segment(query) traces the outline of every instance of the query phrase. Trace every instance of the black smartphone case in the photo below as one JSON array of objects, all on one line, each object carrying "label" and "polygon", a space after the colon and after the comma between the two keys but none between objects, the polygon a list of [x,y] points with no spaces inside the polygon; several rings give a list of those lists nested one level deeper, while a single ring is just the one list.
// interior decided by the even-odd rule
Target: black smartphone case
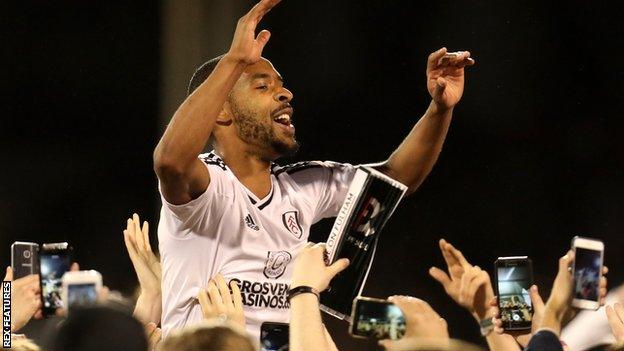
[{"label": "black smartphone case", "polygon": [[[522,262],[526,261],[530,276],[530,286],[534,283],[533,274],[532,262],[530,258],[526,257],[517,257],[503,258],[499,257],[494,263],[494,286],[495,294],[497,297],[499,310],[501,309],[500,304],[500,300],[498,272],[498,267],[506,267],[511,266],[515,262]],[[513,322],[503,322],[503,328],[506,330],[524,330],[531,329],[531,322],[523,322],[519,323],[511,321]],[[532,304],[530,310],[532,316],[534,311]]]}]

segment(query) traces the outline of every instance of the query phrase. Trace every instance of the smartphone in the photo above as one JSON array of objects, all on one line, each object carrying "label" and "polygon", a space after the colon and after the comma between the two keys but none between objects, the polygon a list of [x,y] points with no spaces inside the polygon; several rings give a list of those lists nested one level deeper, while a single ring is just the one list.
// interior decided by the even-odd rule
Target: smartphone
[{"label": "smartphone", "polygon": [[49,243],[43,244],[40,253],[40,268],[41,290],[43,305],[43,311],[45,316],[54,315],[57,309],[63,307],[62,296],[62,278],[65,273],[69,271],[71,259],[71,247],[65,242],[61,243]]},{"label": "smartphone", "polygon": [[573,237],[572,244],[572,248],[575,253],[575,257],[573,267],[573,298],[572,305],[578,308],[596,310],[600,307],[599,292],[600,279],[602,275],[604,250],[604,244],[601,240],[579,237]]},{"label": "smartphone", "polygon": [[533,285],[532,262],[527,256],[521,256],[517,257],[499,257],[495,262],[495,287],[498,298],[498,305],[504,330],[523,330],[531,328],[533,312],[533,308],[529,293],[529,288]]},{"label": "smartphone", "polygon": [[285,351],[289,350],[289,325],[286,323],[268,322],[264,322],[261,326],[260,340],[261,342],[261,351]]},{"label": "smartphone", "polygon": [[448,52],[438,61],[438,65],[446,65],[453,59],[457,57],[462,53],[458,52]]},{"label": "smartphone", "polygon": [[11,246],[11,265],[13,272],[13,280],[18,279],[33,274],[39,274],[39,246],[37,243],[29,242],[24,242],[16,241]]},{"label": "smartphone", "polygon": [[354,298],[349,330],[350,334],[355,337],[377,339],[399,339],[404,335],[406,330],[405,319],[401,310],[394,304],[386,300],[365,297],[361,297]]},{"label": "smartphone", "polygon": [[102,286],[102,277],[100,273],[94,270],[89,270],[85,271],[70,271],[65,273],[62,278],[62,300],[68,314],[77,307],[92,305],[97,302],[98,293]]}]

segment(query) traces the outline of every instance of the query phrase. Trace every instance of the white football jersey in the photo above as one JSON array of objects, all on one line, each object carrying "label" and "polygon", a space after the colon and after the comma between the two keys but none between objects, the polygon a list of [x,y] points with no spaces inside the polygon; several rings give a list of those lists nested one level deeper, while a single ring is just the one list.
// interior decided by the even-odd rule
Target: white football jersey
[{"label": "white football jersey", "polygon": [[206,287],[210,279],[220,272],[228,282],[232,280],[237,281],[242,293],[248,332],[258,340],[262,321],[289,322],[289,304],[285,298],[289,288],[295,256],[306,243],[311,225],[323,218],[336,216],[341,206],[355,171],[353,165],[330,162],[302,162],[282,167],[274,165],[271,170],[272,189],[264,199],[258,198],[240,182],[219,156],[213,152],[199,156],[209,170],[210,182],[205,192],[197,198],[183,205],[172,205],[163,198],[158,233],[163,275],[162,284],[163,303],[162,328],[165,337],[171,330],[203,320],[201,308],[196,298],[201,287]]}]

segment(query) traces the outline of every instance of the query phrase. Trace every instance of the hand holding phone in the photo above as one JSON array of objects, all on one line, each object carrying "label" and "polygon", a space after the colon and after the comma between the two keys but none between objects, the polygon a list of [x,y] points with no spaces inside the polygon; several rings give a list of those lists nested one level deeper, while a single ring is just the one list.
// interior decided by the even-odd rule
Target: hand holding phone
[{"label": "hand holding phone", "polygon": [[572,249],[575,255],[572,273],[573,275],[573,295],[572,306],[583,309],[597,310],[600,306],[600,282],[603,270],[604,243],[599,240],[580,237],[576,236],[572,241]]},{"label": "hand holding phone", "polygon": [[405,319],[401,310],[392,302],[385,300],[366,297],[358,297],[353,301],[352,316],[351,314],[349,333],[355,337],[377,339],[400,339],[405,333],[406,328]]},{"label": "hand holding phone", "polygon": [[529,292],[530,287],[533,283],[532,264],[530,259],[524,255],[520,257],[499,257],[495,262],[495,287],[501,319],[503,323],[502,327],[506,330],[522,330],[531,328],[533,311],[532,303]]},{"label": "hand holding phone", "polygon": [[[7,281],[11,282],[11,290],[10,301],[6,301],[11,307],[11,312],[10,329],[12,333],[20,330],[25,325],[29,322],[31,318],[36,317],[41,308],[40,291],[39,278],[35,275],[30,275],[16,279],[14,279],[12,267],[8,267],[5,275],[2,281]],[[0,296],[0,301],[10,296]]]},{"label": "hand holding phone", "polygon": [[97,301],[99,292],[102,287],[102,277],[100,273],[94,270],[88,270],[86,271],[74,271],[66,272],[62,278],[62,298],[64,306],[66,306],[67,312],[69,314],[73,308],[95,304]]},{"label": "hand holding phone", "polygon": [[40,254],[41,287],[44,313],[47,316],[55,314],[57,309],[62,308],[63,304],[61,296],[62,290],[62,276],[70,269],[71,255],[71,247],[65,242],[61,243],[49,243],[43,244]]},{"label": "hand holding phone", "polygon": [[386,339],[380,340],[379,344],[388,350],[396,350],[410,348],[417,345],[423,346],[423,339],[427,339],[425,349],[448,349],[450,345],[450,341],[447,322],[425,301],[420,299],[408,296],[392,296],[387,300],[395,305],[401,312],[405,321],[405,331],[400,340]]}]

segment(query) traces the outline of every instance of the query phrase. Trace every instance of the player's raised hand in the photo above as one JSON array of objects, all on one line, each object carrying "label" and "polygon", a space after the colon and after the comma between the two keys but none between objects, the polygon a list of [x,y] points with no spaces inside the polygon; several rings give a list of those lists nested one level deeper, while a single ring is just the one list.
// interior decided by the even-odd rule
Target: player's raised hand
[{"label": "player's raised hand", "polygon": [[476,62],[470,56],[470,52],[463,51],[448,53],[446,48],[442,48],[429,55],[426,74],[427,76],[427,87],[429,92],[437,106],[446,109],[453,108],[459,101],[463,93],[464,85],[464,67],[471,66]]},{"label": "player's raised hand", "polygon": [[252,64],[259,61],[264,47],[268,41],[271,33],[267,30],[260,31],[257,36],[255,34],[257,26],[265,14],[282,0],[261,0],[245,15],[239,19],[234,35],[232,43],[227,55],[238,62],[246,64]]}]

